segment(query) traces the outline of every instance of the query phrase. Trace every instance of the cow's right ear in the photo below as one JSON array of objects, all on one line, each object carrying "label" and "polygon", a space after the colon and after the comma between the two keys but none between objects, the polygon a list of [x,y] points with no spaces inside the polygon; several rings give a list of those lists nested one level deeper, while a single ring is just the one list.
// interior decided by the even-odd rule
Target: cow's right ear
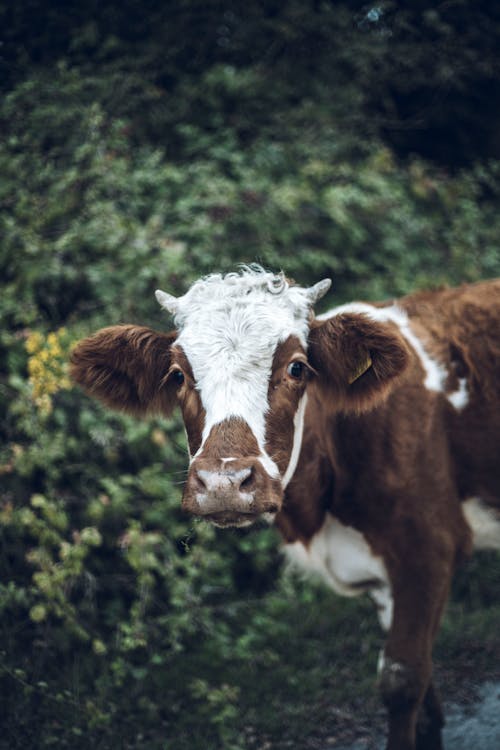
[{"label": "cow's right ear", "polygon": [[148,413],[168,413],[175,404],[175,388],[165,377],[170,367],[171,357],[171,347],[176,337],[176,333],[159,333],[149,328],[131,325],[117,325],[100,330],[91,336],[80,341],[71,354],[70,375],[89,395],[96,398],[108,407],[138,416],[142,416]]},{"label": "cow's right ear", "polygon": [[316,320],[312,323],[309,338],[309,360],[318,375],[320,385],[332,393],[337,410],[347,412],[362,412],[372,408],[383,400],[406,369],[410,360],[410,353],[407,343],[395,325],[389,322],[380,322],[372,319],[365,314],[351,313],[343,313],[324,320]]}]

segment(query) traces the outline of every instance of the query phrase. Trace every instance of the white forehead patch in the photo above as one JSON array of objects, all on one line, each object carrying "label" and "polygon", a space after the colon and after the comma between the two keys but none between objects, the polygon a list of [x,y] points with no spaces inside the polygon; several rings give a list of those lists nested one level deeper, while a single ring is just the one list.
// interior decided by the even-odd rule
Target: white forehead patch
[{"label": "white forehead patch", "polygon": [[307,338],[310,303],[310,290],[288,284],[283,274],[276,274],[260,270],[244,269],[239,273],[213,274],[196,282],[183,297],[178,298],[175,319],[176,325],[181,330],[194,321],[198,324],[200,317],[205,320],[208,313],[224,317],[224,322],[239,320],[243,325],[254,322],[258,324],[268,322],[270,317],[282,331],[282,337],[285,338],[292,333],[299,336],[304,344]]},{"label": "white forehead patch", "polygon": [[187,293],[177,301],[175,320],[179,333],[177,341],[189,359],[206,414],[203,443],[214,425],[230,417],[238,417],[246,421],[253,432],[262,451],[265,443],[265,417],[268,406],[267,394],[274,353],[278,344],[292,335],[297,336],[305,349],[307,345],[310,299],[306,289],[289,285],[282,275],[247,269],[238,274],[212,275],[195,283]]}]

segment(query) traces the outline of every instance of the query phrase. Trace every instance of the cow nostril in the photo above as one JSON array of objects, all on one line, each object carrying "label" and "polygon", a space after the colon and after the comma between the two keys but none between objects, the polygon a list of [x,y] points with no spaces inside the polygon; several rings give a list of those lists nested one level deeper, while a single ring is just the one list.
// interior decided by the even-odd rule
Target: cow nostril
[{"label": "cow nostril", "polygon": [[252,467],[244,467],[244,468],[228,471],[217,469],[192,468],[190,483],[191,491],[201,495],[206,495],[215,496],[223,494],[228,496],[232,493],[242,492],[247,493],[251,492],[255,487],[255,473]]},{"label": "cow nostril", "polygon": [[254,485],[254,473],[252,468],[245,469],[245,476],[241,479],[239,487],[240,490],[245,490],[247,491],[252,489]]},{"label": "cow nostril", "polygon": [[202,477],[203,472],[199,471],[194,471],[194,482],[196,491],[199,492],[206,493],[208,488],[205,480],[203,476]]}]

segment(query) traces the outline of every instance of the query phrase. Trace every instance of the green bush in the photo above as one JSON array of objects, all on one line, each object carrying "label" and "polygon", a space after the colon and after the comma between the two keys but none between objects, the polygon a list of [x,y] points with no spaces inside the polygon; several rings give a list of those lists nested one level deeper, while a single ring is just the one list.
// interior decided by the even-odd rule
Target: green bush
[{"label": "green bush", "polygon": [[[175,112],[162,112],[172,140],[162,145],[132,102],[115,111],[124,91],[142,90],[144,97],[160,96],[143,77],[127,78],[127,62],[118,57],[99,75],[84,64],[39,67],[6,92],[1,104],[0,183],[0,261],[3,272],[0,318],[0,561],[1,694],[7,707],[0,747],[140,748],[252,747],[249,731],[257,721],[259,689],[248,684],[249,704],[244,703],[245,680],[259,684],[259,673],[278,691],[291,630],[308,638],[313,624],[326,628],[329,622],[347,637],[352,617],[359,617],[367,652],[376,646],[365,605],[329,604],[321,590],[281,580],[277,538],[272,530],[222,533],[184,517],[178,507],[186,463],[184,437],[178,417],[140,422],[105,412],[69,385],[65,363],[73,341],[102,325],[131,321],[166,328],[171,324],[152,299],[156,286],[181,294],[198,275],[256,261],[308,283],[331,274],[335,283],[329,303],[402,294],[418,287],[499,275],[498,163],[483,163],[451,175],[417,157],[402,165],[376,137],[364,141],[339,126],[324,102],[276,93],[255,67],[215,63],[196,78],[182,77]],[[282,103],[282,114],[258,117],[263,89]],[[269,698],[269,725],[276,729],[277,703]],[[332,671],[345,669],[331,646]],[[479,594],[462,585],[461,596],[472,601]],[[294,666],[302,670],[300,647],[294,646]]]}]

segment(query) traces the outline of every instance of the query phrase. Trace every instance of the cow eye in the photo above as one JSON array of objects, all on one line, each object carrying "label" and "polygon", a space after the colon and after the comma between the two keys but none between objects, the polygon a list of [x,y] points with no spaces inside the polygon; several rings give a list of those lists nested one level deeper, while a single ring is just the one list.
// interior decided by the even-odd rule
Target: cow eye
[{"label": "cow eye", "polygon": [[294,361],[289,364],[287,368],[287,374],[293,378],[297,380],[301,379],[303,375],[305,367],[304,363],[298,361]]},{"label": "cow eye", "polygon": [[175,369],[177,370],[173,370],[171,376],[173,381],[176,386],[179,386],[183,384],[185,379],[184,375],[182,371]]}]

